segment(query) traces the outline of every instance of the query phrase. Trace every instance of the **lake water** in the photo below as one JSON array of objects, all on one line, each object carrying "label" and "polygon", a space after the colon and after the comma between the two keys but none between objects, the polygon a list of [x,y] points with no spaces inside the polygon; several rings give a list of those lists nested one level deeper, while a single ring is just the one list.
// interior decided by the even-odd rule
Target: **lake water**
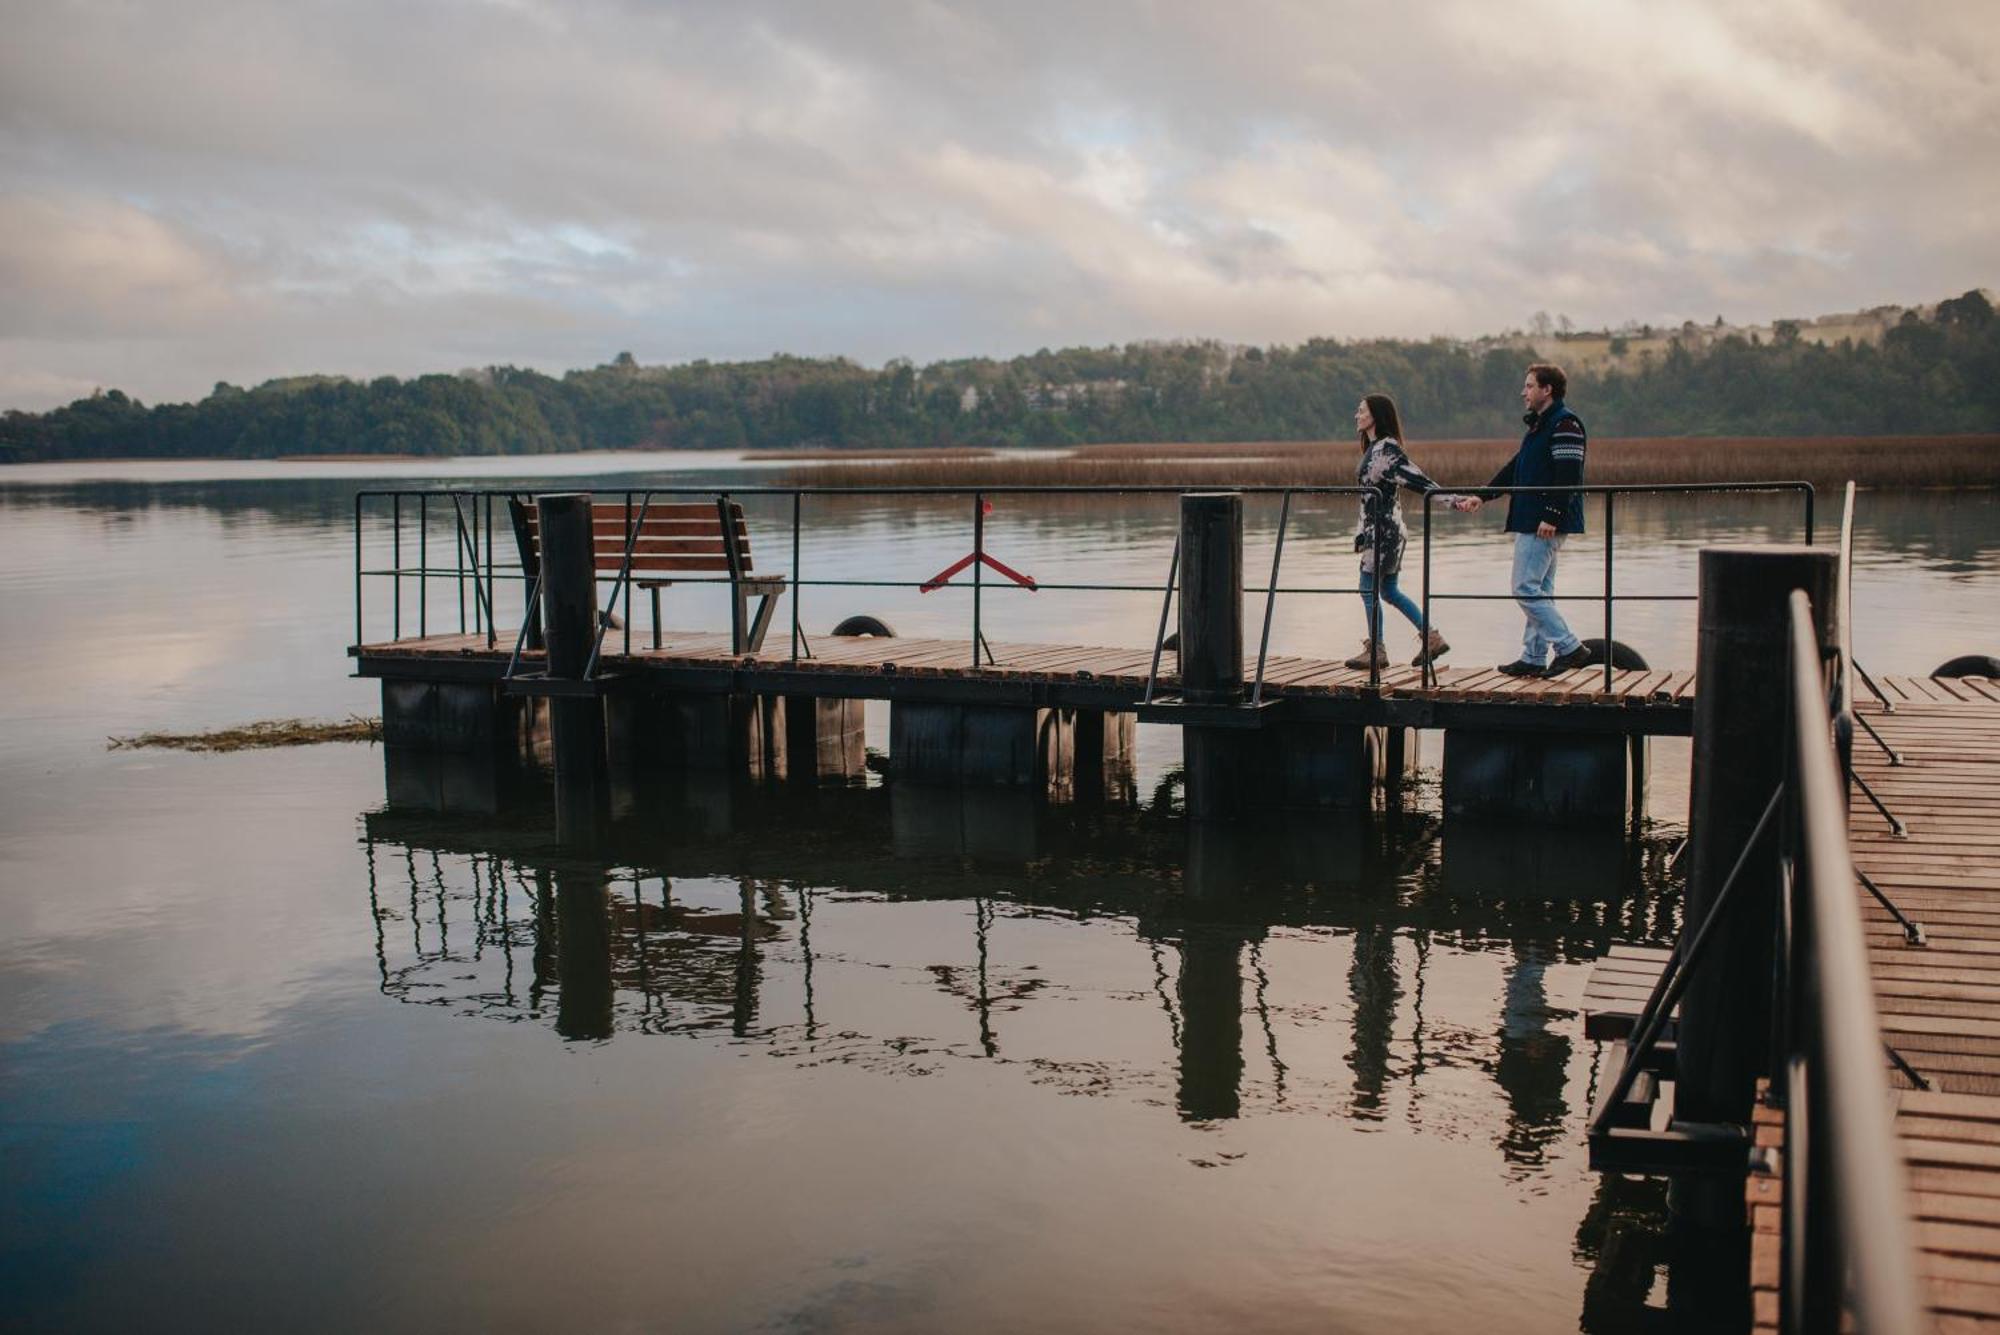
[{"label": "lake water", "polygon": [[[1426,791],[1405,811],[1243,832],[1191,830],[1154,796],[1178,762],[1174,732],[1142,727],[1137,810],[1089,810],[879,785],[782,800],[700,785],[656,793],[609,857],[579,860],[553,846],[545,794],[498,819],[437,818],[386,809],[382,752],[355,744],[217,755],[105,748],[108,736],[377,710],[375,685],[348,677],[356,486],[573,482],[723,486],[771,479],[730,455],[454,463],[46,465],[0,472],[8,690],[0,711],[0,1313],[21,1329],[1211,1330],[1636,1330],[1701,1268],[1678,1256],[1657,1185],[1590,1174],[1581,1130],[1601,1059],[1576,1013],[1589,963],[1612,942],[1671,940],[1678,896],[1663,870],[1685,802],[1685,744],[1655,750],[1656,819],[1633,841],[1443,826]],[[1871,671],[1920,672],[1957,653],[1999,651],[2000,507],[1991,494],[1863,495],[1857,549],[1857,645]],[[1170,497],[1085,505],[996,496],[988,549],[1046,583],[1160,584],[1174,532]],[[970,549],[967,501],[808,502],[798,567],[815,578],[920,581]],[[1619,591],[1685,594],[1702,543],[1798,537],[1795,501],[1715,498],[1619,503]],[[1149,645],[1157,593],[995,590],[981,608],[989,638]],[[808,635],[865,610],[909,634],[969,634],[970,595],[856,586],[808,588],[800,615]],[[1492,514],[1440,521],[1433,593],[1500,593],[1506,555]],[[1351,585],[1349,501],[1296,511],[1281,583]],[[1272,650],[1345,656],[1361,632],[1351,593],[1280,596]],[[1616,631],[1662,667],[1692,663],[1691,603],[1621,602]],[[1505,601],[1437,603],[1463,665],[1512,657],[1519,616]],[[1596,635],[1604,549],[1594,533],[1564,553],[1572,622]],[[760,566],[791,569],[789,504],[751,503]],[[1251,506],[1245,567],[1265,580],[1276,506]],[[673,590],[670,623],[720,627],[713,591]],[[456,629],[456,587],[436,581],[424,615]],[[369,581],[368,633],[392,616],[389,580]],[[519,592],[502,591],[502,627],[518,626]]]}]

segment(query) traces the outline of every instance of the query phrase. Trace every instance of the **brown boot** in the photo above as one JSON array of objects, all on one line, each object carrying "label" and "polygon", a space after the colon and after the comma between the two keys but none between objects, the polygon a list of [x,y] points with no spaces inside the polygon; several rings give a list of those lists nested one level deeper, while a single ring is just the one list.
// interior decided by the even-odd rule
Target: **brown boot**
[{"label": "brown boot", "polygon": [[1433,627],[1429,630],[1427,639],[1417,655],[1412,661],[1412,666],[1423,667],[1434,663],[1451,650],[1438,628]]},{"label": "brown boot", "polygon": [[1386,650],[1371,638],[1364,641],[1362,648],[1355,656],[1345,660],[1344,666],[1350,669],[1367,670],[1372,666],[1379,668],[1389,666]]}]

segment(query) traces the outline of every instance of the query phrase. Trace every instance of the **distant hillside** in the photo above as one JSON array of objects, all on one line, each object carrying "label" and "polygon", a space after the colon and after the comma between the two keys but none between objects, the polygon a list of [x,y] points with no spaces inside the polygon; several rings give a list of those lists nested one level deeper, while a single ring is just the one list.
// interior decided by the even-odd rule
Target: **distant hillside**
[{"label": "distant hillside", "polygon": [[[1734,326],[1717,316],[1712,323],[1685,322],[1678,326],[1659,327],[1631,322],[1614,330],[1572,331],[1566,318],[1539,312],[1529,329],[1476,341],[1474,347],[1527,346],[1543,359],[1560,362],[1569,370],[1586,374],[1628,371],[1652,358],[1666,356],[1675,342],[1694,352],[1732,338],[1755,343],[1803,342],[1833,347],[1845,342],[1881,346],[1890,331],[1906,320],[1931,323],[1938,319],[1938,305],[1910,307],[1886,305],[1860,311],[1805,318],[1780,319],[1766,325]],[[1992,303],[1993,293],[1981,288],[1954,300]]]},{"label": "distant hillside", "polygon": [[1486,437],[1508,433],[1523,365],[1539,356],[1573,370],[1570,398],[1598,435],[1854,435],[2000,431],[2000,325],[1989,297],[1977,290],[1924,308],[1895,308],[1745,330],[1716,325],[1575,332],[1554,326],[1473,341],[1311,340],[1299,346],[1242,347],[1213,342],[1161,342],[940,362],[920,368],[902,359],[872,370],[838,357],[644,367],[624,353],[608,364],[555,377],[510,367],[364,382],[316,375],[275,380],[248,390],[221,383],[201,402],[149,407],[113,389],[46,413],[0,415],[0,461],[137,457],[274,457],[317,454],[490,455],[646,448],[865,448],[1054,445],[1093,442],[1323,439],[1347,434],[1356,397],[1377,389],[1397,396],[1413,438]]}]

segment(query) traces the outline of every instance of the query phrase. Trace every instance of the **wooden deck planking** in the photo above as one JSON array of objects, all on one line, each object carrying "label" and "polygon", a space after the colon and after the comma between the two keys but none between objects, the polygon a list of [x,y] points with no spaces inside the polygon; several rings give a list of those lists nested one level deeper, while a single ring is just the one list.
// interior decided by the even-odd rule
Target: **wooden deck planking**
[{"label": "wooden deck planking", "polygon": [[[1857,893],[1883,1037],[1933,1088],[1921,1091],[1892,1068],[1897,1104],[1895,1123],[1907,1171],[1909,1214],[1933,1330],[1943,1332],[2000,1331],[2000,686],[1988,680],[1877,679],[1895,705],[1893,714],[1870,695],[1857,708],[1905,761],[1898,767],[1864,731],[1854,741],[1855,770],[1909,828],[1908,838],[1895,838],[1887,821],[1858,790],[1850,803],[1849,842],[1855,865],[1925,929],[1928,945],[1911,947],[1891,915],[1861,886]],[[1745,1188],[1752,1218],[1753,1315],[1757,1330],[1777,1328],[1780,1174],[1752,1174]],[[1761,1105],[1757,1111],[1757,1143],[1783,1146],[1783,1112]]]},{"label": "wooden deck planking", "polygon": [[[606,633],[602,653],[606,668],[652,663],[847,673],[1107,681],[1140,687],[1154,665],[1149,648],[1031,643],[994,643],[992,663],[973,668],[969,641],[961,638],[810,636],[805,654],[794,660],[782,628],[760,655],[734,655],[727,633],[666,629],[656,650],[649,628],[634,626],[628,655],[622,628]],[[1527,703],[1601,707],[1687,708],[1692,698],[1692,673],[1657,670],[1618,671],[1607,691],[1601,669],[1577,669],[1556,678],[1513,678],[1488,667],[1439,667],[1435,686],[1425,686],[1421,669],[1400,662],[1382,670],[1378,685],[1382,696],[1471,703]],[[1372,691],[1367,671],[1347,668],[1342,661],[1287,654],[1266,659],[1265,695],[1365,695]],[[514,654],[511,641],[488,645],[483,634],[453,633],[363,644],[354,652],[376,659],[471,658],[506,661]],[[1177,685],[1177,655],[1168,650],[1159,657],[1159,682],[1170,693]],[[1245,655],[1245,683],[1255,680],[1255,656]],[[521,658],[539,662],[540,653],[530,651]]]},{"label": "wooden deck planking", "polygon": [[1923,1092],[1898,1075],[1897,1126],[1909,1175],[1911,1215],[1930,1309],[1938,1330],[2000,1330],[2000,699],[1985,693],[1990,684],[1893,677],[1877,679],[1897,705],[1893,714],[1866,696],[1858,709],[1906,761],[1897,768],[1865,732],[1854,739],[1855,769],[1909,827],[1908,839],[1894,838],[1881,814],[1857,791],[1850,808],[1850,845],[1855,864],[1925,928],[1929,945],[1913,948],[1865,889],[1860,900],[1884,1037],[1934,1088]]}]

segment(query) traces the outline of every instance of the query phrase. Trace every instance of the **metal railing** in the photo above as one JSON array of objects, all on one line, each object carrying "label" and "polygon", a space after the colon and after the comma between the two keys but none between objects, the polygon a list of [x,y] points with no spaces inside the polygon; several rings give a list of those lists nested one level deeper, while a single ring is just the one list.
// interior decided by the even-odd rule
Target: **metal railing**
[{"label": "metal railing", "polygon": [[[622,504],[629,515],[641,517],[656,498],[702,498],[726,507],[735,501],[789,500],[790,660],[812,656],[801,622],[801,593],[808,589],[892,589],[927,592],[943,587],[968,591],[972,603],[967,650],[972,668],[995,665],[986,634],[988,588],[999,587],[985,579],[987,502],[997,497],[1178,496],[1192,489],[1175,485],[1120,486],[658,488],[593,492],[599,503]],[[418,604],[414,633],[420,638],[433,632],[428,590],[439,579],[475,590],[470,618],[461,598],[458,633],[485,633],[490,647],[498,641],[492,613],[494,586],[505,579],[526,585],[521,632],[515,647],[516,662],[526,647],[538,580],[519,563],[494,557],[495,504],[525,497],[518,491],[450,491],[370,489],[355,497],[355,643],[367,641],[366,578],[391,581],[391,640],[405,639],[405,588],[414,583]],[[802,570],[805,501],[816,499],[936,499],[969,498],[972,551],[969,583],[940,585],[928,579],[810,577]],[[1168,609],[1177,587],[1178,542],[1165,584],[1070,580],[1035,580],[1036,592],[1125,592],[1163,595]],[[1270,584],[1243,588],[1267,599],[1257,678],[1268,656],[1271,611],[1278,593],[1353,595],[1362,593],[1358,584],[1278,586],[1275,559]],[[1365,489],[1356,486],[1231,488],[1246,495],[1280,497],[1279,557],[1295,496],[1359,497]],[[622,652],[631,654],[631,562],[627,551],[599,619],[599,649],[619,602],[624,604]],[[431,565],[430,546],[433,517],[448,501],[457,526],[451,564]],[[387,507],[388,538],[390,565],[369,566],[364,542],[372,507]],[[729,586],[732,576],[676,576],[676,584]],[[414,525],[417,564],[406,564],[405,525]],[[1166,632],[1163,624],[1155,641],[1154,678]],[[628,538],[638,529],[628,520]]]},{"label": "metal railing", "polygon": [[1844,784],[1824,706],[1827,690],[1807,597],[1795,590],[1789,605],[1789,726],[1780,835],[1779,1062],[1772,1079],[1787,1111],[1780,1282],[1780,1328],[1797,1332],[1838,1332],[1845,1306],[1861,1332],[1919,1331],[1920,1301],[1900,1143],[1893,1131],[1881,1033],[1857,905],[1857,879],[1849,852]]},{"label": "metal railing", "polygon": [[[415,581],[417,636],[430,634],[430,589],[434,580],[450,581],[455,587],[458,633],[485,633],[490,648],[497,640],[492,594],[496,572],[507,567],[496,564],[493,547],[494,503],[507,493],[479,490],[363,490],[357,491],[354,502],[354,546],[355,644],[365,643],[364,578],[375,577],[392,581],[392,639],[403,639],[404,594],[407,582]],[[368,501],[387,500],[390,505],[390,567],[368,568],[364,542]],[[451,504],[452,565],[430,565],[433,502]],[[413,501],[417,566],[404,565],[405,501]],[[468,610],[466,595],[469,580],[473,597]]]},{"label": "metal railing", "polygon": [[[1603,692],[1615,689],[1615,606],[1618,601],[1694,602],[1698,595],[1615,593],[1616,563],[1615,517],[1617,497],[1637,495],[1794,494],[1801,497],[1803,540],[1809,546],[1815,539],[1816,491],[1812,484],[1804,481],[1773,481],[1752,483],[1587,485],[1563,487],[1478,487],[1465,490],[1483,496],[1510,496],[1517,494],[1603,496],[1603,582],[1596,599],[1603,605]],[[1428,645],[1431,626],[1431,601],[1589,601],[1593,595],[1537,595],[1524,600],[1513,594],[1435,592],[1431,535],[1433,501],[1440,492],[1423,495],[1423,595],[1420,639]],[[1436,685],[1435,663],[1425,662],[1423,679],[1426,686]]]},{"label": "metal railing", "polygon": [[[518,490],[369,489],[355,496],[355,644],[366,642],[365,579],[387,580],[391,586],[391,639],[404,639],[406,588],[415,587],[415,635],[432,634],[431,588],[441,580],[456,590],[457,633],[483,634],[490,649],[498,644],[494,588],[503,579],[524,585],[523,619],[514,660],[528,647],[536,580],[522,564],[495,556],[496,507],[526,495]],[[994,497],[1177,496],[1195,488],[1173,485],[1116,486],[648,488],[594,492],[600,502],[622,503],[629,515],[640,515],[657,498],[706,498],[722,506],[750,500],[789,501],[790,661],[812,656],[801,623],[801,595],[807,589],[864,588],[919,590],[938,587],[923,579],[815,578],[802,570],[805,501],[823,499],[970,498],[971,580],[964,588],[971,594],[968,660],[972,668],[995,665],[986,637],[986,503]],[[1605,635],[1604,691],[1614,690],[1613,635],[1618,602],[1692,602],[1696,594],[1617,590],[1615,498],[1628,495],[1792,494],[1800,497],[1805,541],[1813,539],[1815,494],[1809,482],[1778,481],[1740,484],[1645,484],[1559,488],[1467,488],[1482,495],[1510,495],[1517,491],[1604,497],[1605,515],[1602,587],[1562,598],[1602,604]],[[1274,498],[1280,503],[1269,579],[1242,592],[1264,596],[1257,660],[1247,693],[1253,706],[1263,699],[1278,595],[1365,595],[1360,584],[1281,584],[1287,535],[1301,499],[1362,498],[1370,488],[1345,485],[1228,488],[1246,496]],[[1157,688],[1179,568],[1177,539],[1164,584],[1037,580],[1034,590],[1151,593],[1163,599],[1146,691],[1149,702]],[[1512,593],[1443,592],[1434,588],[1433,494],[1423,496],[1421,642],[1428,645],[1433,601],[1518,601]],[[624,604],[622,653],[631,655],[631,567],[628,550],[600,616],[593,674],[619,602]],[[364,542],[372,507],[387,509],[389,566],[368,565]],[[1378,523],[1371,531],[1374,602],[1369,638],[1380,645],[1383,595],[1380,557],[1388,526]],[[448,504],[445,532],[453,555],[448,563],[432,565],[432,529]],[[732,576],[677,578],[677,585],[730,585]],[[1381,655],[1376,653],[1367,670],[1368,689],[1382,689]],[[405,527],[413,519],[416,566],[406,564]],[[1421,681],[1436,684],[1435,664],[1424,664]]]}]

